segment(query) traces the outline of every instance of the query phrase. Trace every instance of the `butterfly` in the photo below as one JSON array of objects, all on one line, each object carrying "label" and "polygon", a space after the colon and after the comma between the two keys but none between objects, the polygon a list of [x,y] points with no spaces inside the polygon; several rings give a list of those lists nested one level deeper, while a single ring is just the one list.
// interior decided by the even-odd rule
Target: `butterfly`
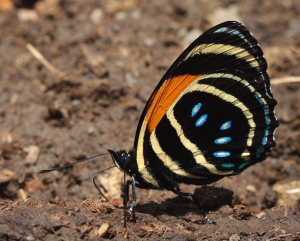
[{"label": "butterfly", "polygon": [[271,91],[270,81],[267,72],[267,64],[262,51],[257,41],[242,23],[235,21],[228,21],[211,28],[195,40],[176,60],[162,78],[151,95],[141,115],[137,128],[133,150],[129,151],[109,151],[118,167],[130,175],[132,179],[127,182],[125,192],[128,196],[130,184],[134,189],[133,204],[129,210],[133,211],[136,197],[135,188],[169,190],[179,195],[192,195],[180,191],[179,187],[180,183],[201,185],[213,183],[226,176],[236,175],[258,162],[263,161],[271,147],[275,146],[274,132],[278,124],[274,111],[276,103]]},{"label": "butterfly", "polygon": [[[129,213],[133,215],[136,202],[136,188],[149,189],[169,190],[179,195],[191,196],[191,193],[181,192],[179,188],[180,183],[201,185],[213,183],[226,176],[238,175],[247,168],[264,160],[271,147],[275,146],[274,132],[278,124],[274,111],[276,103],[271,91],[270,81],[267,72],[267,64],[262,51],[257,41],[242,23],[234,21],[229,21],[220,24],[208,30],[195,40],[176,60],[162,78],[151,95],[141,115],[137,128],[133,149],[128,152],[123,150],[119,151],[109,150],[116,166],[131,176],[124,187],[124,207],[129,199],[129,190],[131,185],[133,193],[133,198]],[[93,180],[98,191],[102,194],[95,182],[96,177],[107,169],[98,173]],[[44,170],[39,173],[61,169],[62,167]]]}]

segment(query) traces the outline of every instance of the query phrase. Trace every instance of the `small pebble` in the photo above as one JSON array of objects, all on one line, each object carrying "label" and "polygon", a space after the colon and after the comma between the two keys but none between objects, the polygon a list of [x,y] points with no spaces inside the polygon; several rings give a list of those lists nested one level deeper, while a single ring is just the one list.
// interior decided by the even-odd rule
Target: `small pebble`
[{"label": "small pebble", "polygon": [[110,224],[106,223],[103,223],[100,228],[99,228],[97,232],[97,236],[101,238],[105,237],[105,236],[108,232],[110,228]]},{"label": "small pebble", "polygon": [[91,126],[90,126],[87,131],[89,133],[87,134],[91,134],[90,135],[95,133],[96,131],[95,127]]},{"label": "small pebble", "polygon": [[123,20],[125,20],[127,17],[127,13],[125,12],[120,11],[122,12],[118,12],[115,16],[116,19],[120,21]]},{"label": "small pebble", "polygon": [[86,223],[88,219],[87,218],[87,217],[83,215],[79,215],[77,218],[76,223],[77,226],[80,226]]},{"label": "small pebble", "polygon": [[257,191],[255,186],[253,185],[247,185],[246,188],[247,191],[255,193]]},{"label": "small pebble", "polygon": [[127,83],[132,84],[136,83],[136,79],[129,73],[126,73],[125,75],[125,79]]},{"label": "small pebble", "polygon": [[29,241],[32,241],[36,239],[34,237],[30,235],[31,236],[27,236],[25,239]]},{"label": "small pebble", "polygon": [[8,169],[2,169],[4,170],[0,170],[0,183],[4,183],[9,181],[15,176],[15,172],[12,171]]},{"label": "small pebble", "polygon": [[185,36],[183,40],[183,44],[187,46],[188,45],[190,44],[202,34],[202,32],[198,29],[192,29],[188,31]]},{"label": "small pebble", "polygon": [[239,13],[239,9],[238,5],[234,4],[235,5],[231,5],[227,8],[217,8],[210,14],[209,18],[212,26],[216,25],[223,22],[230,20],[234,20],[242,22]]},{"label": "small pebble", "polygon": [[230,236],[232,237],[229,238],[229,241],[239,241],[241,239],[239,235],[238,234],[234,234]]},{"label": "small pebble", "polygon": [[103,11],[99,8],[97,8],[93,10],[90,15],[90,21],[94,24],[99,24],[101,21],[104,15]]},{"label": "small pebble", "polygon": [[131,12],[130,15],[131,18],[136,20],[141,18],[141,11],[139,10],[135,10]]},{"label": "small pebble", "polygon": [[144,39],[144,44],[148,47],[152,47],[155,43],[156,42],[155,38],[148,38]]},{"label": "small pebble", "polygon": [[26,192],[25,193],[24,189],[19,189],[18,192],[18,197],[23,201],[27,200],[28,196]]},{"label": "small pebble", "polygon": [[285,206],[296,206],[300,199],[300,181],[298,180],[283,184],[279,183],[274,185],[273,188],[277,193],[278,195],[278,202],[276,203],[279,207],[280,205]]},{"label": "small pebble", "polygon": [[24,151],[28,152],[28,153],[24,161],[27,164],[31,164],[36,163],[39,155],[40,150],[38,146],[32,145],[27,147],[26,148],[25,146]]},{"label": "small pebble", "polygon": [[37,21],[39,17],[38,16],[37,12],[35,10],[25,9],[22,9],[18,10],[18,19],[21,21]]},{"label": "small pebble", "polygon": [[12,0],[1,0],[0,3],[0,11],[8,11],[14,9],[14,4]]}]

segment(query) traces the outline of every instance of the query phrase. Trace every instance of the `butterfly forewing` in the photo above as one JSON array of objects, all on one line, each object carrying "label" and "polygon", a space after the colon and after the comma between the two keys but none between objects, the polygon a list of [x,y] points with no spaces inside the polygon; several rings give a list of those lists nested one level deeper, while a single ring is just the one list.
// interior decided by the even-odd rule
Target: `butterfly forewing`
[{"label": "butterfly forewing", "polygon": [[172,189],[175,183],[182,182],[200,184],[209,183],[217,180],[224,176],[237,174],[255,163],[263,160],[267,151],[275,145],[273,133],[278,124],[274,114],[274,107],[276,103],[271,92],[269,78],[267,74],[267,65],[261,49],[252,35],[240,22],[225,22],[207,31],[192,43],[179,57],[173,64],[156,87],[145,107],[139,122],[135,142],[135,147],[138,169],[143,180],[154,187]]}]

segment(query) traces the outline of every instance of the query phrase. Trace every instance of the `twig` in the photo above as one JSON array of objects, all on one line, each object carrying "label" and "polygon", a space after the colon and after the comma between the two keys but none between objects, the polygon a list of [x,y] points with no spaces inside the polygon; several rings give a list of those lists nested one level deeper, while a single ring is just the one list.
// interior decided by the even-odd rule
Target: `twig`
[{"label": "twig", "polygon": [[280,238],[285,238],[286,237],[294,235],[292,234],[281,234],[283,235],[279,235],[272,238],[266,240],[266,241],[281,240],[283,240]]},{"label": "twig", "polygon": [[48,70],[61,79],[65,80],[66,78],[67,80],[67,75],[55,67],[48,61],[45,58],[34,46],[28,43],[26,46],[26,47],[36,59],[42,63]]},{"label": "twig", "polygon": [[275,78],[271,80],[272,85],[288,84],[291,83],[300,83],[300,76],[287,76],[285,77],[279,78]]}]

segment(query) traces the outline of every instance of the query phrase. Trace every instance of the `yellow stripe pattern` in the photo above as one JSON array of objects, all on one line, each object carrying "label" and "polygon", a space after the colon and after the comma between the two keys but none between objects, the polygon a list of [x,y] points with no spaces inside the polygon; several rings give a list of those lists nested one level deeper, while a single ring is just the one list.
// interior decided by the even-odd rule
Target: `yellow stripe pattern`
[{"label": "yellow stripe pattern", "polygon": [[223,54],[231,56],[235,56],[238,58],[246,60],[250,65],[251,66],[255,68],[260,69],[260,65],[259,63],[254,56],[249,53],[246,49],[231,45],[217,44],[200,44],[193,49],[188,53],[184,59],[184,61],[193,56],[199,54]]},{"label": "yellow stripe pattern", "polygon": [[156,154],[159,158],[164,164],[168,169],[177,174],[181,176],[192,178],[196,178],[200,179],[204,177],[194,175],[187,172],[183,169],[174,161],[172,159],[167,153],[163,151],[162,147],[160,145],[156,135],[154,130],[154,132],[151,133],[150,139],[152,147]]},{"label": "yellow stripe pattern", "polygon": [[[196,144],[191,142],[184,134],[181,126],[175,118],[173,109],[176,104],[181,98],[184,95],[191,92],[198,91],[208,93],[217,96],[223,100],[228,102],[234,105],[242,111],[248,122],[250,128],[250,133],[248,134],[247,145],[251,147],[253,140],[254,132],[256,125],[253,119],[253,115],[247,106],[246,106],[235,97],[215,87],[206,84],[202,84],[200,80],[211,78],[228,78],[233,79],[241,83],[260,97],[264,104],[267,102],[262,97],[260,93],[256,92],[254,87],[249,84],[249,82],[231,74],[221,73],[212,74],[201,76],[192,83],[180,94],[166,113],[167,116],[171,124],[176,131],[182,143],[194,156],[196,163],[205,167],[212,173],[218,175],[229,175],[234,173],[234,171],[221,171],[216,168],[216,166],[208,162],[207,161],[201,151]],[[154,130],[150,136],[151,145],[153,149],[165,166],[175,173],[182,176],[193,178],[202,178],[191,174],[180,168],[176,162],[171,159],[163,150],[158,141]],[[146,161],[144,158],[143,149],[144,137],[146,129],[146,123],[144,119],[140,132],[137,149],[137,160],[138,168],[144,179],[150,183],[158,187],[159,186],[156,180],[148,170]],[[246,59],[251,61],[253,67],[259,67],[259,64],[252,59],[246,50],[247,54],[237,51],[237,49],[231,51],[227,45],[227,53],[238,55],[240,57],[248,56]],[[199,53],[203,46],[200,48],[201,44],[193,50],[186,58]],[[242,155],[246,160],[250,152],[246,149]],[[212,53],[218,53],[216,48],[211,47],[210,49],[216,51]],[[225,50],[221,48],[223,54]],[[199,79],[201,83],[198,83]],[[235,48],[234,46],[230,46]]]},{"label": "yellow stripe pattern", "polygon": [[233,173],[233,171],[223,172],[217,169],[216,166],[208,162],[204,156],[201,151],[197,146],[197,145],[193,143],[184,135],[183,130],[181,126],[176,119],[174,115],[173,108],[173,106],[167,113],[168,118],[171,124],[176,131],[178,136],[179,136],[182,143],[185,147],[187,149],[192,153],[195,159],[196,163],[206,167],[210,172],[219,175],[228,175]]},{"label": "yellow stripe pattern", "polygon": [[148,170],[146,161],[144,158],[144,146],[143,148],[144,142],[144,138],[147,124],[145,120],[144,120],[141,127],[138,139],[137,150],[137,159],[138,169],[144,179],[148,182],[157,187],[159,187],[159,185],[156,180]]}]

